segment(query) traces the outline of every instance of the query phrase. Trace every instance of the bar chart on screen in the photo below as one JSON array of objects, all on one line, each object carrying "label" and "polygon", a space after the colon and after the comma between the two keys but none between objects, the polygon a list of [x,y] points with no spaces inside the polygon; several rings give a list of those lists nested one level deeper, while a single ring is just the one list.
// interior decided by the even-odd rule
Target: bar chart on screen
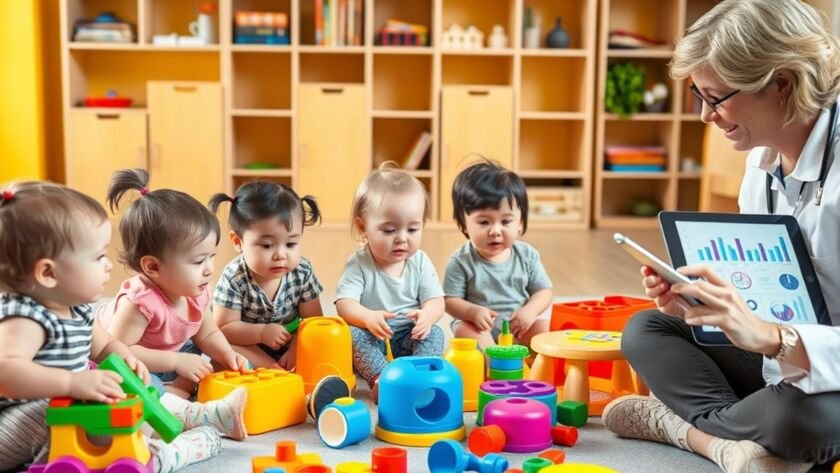
[{"label": "bar chart on screen", "polygon": [[742,242],[742,238],[732,238],[727,241],[722,236],[708,240],[707,245],[696,249],[697,257],[700,262],[713,261],[745,262],[764,263],[791,263],[790,251],[784,237],[779,236],[777,241],[771,243],[757,242],[753,245],[748,246]]}]

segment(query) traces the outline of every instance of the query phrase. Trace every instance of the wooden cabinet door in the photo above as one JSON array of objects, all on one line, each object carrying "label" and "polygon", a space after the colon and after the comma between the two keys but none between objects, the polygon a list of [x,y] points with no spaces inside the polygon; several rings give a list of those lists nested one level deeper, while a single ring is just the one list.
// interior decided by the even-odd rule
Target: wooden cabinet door
[{"label": "wooden cabinet door", "polygon": [[69,186],[87,194],[104,204],[107,190],[114,171],[129,168],[147,168],[147,124],[145,111],[119,109],[105,111],[101,110],[75,110],[70,112],[67,142],[66,178]]},{"label": "wooden cabinet door", "polygon": [[152,82],[148,82],[149,132],[151,189],[170,188],[187,193],[206,204],[210,196],[224,190],[223,173],[224,169],[223,150],[223,100],[221,84],[213,82]]},{"label": "wooden cabinet door", "polygon": [[297,191],[301,194],[310,194],[316,198],[325,221],[347,221],[350,215],[351,205],[355,190],[361,181],[370,172],[370,128],[367,113],[366,87],[359,84],[301,84],[299,92],[299,141]]},{"label": "wooden cabinet door", "polygon": [[443,86],[442,91],[440,199],[440,220],[445,221],[452,220],[453,210],[451,195],[453,182],[459,172],[479,159],[479,155],[498,162],[507,169],[512,169],[513,161],[513,92],[511,87],[503,86]]}]

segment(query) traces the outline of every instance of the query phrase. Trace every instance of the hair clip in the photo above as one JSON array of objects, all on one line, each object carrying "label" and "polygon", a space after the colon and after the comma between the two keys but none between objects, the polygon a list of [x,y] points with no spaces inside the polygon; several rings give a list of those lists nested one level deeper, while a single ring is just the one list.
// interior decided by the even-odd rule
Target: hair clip
[{"label": "hair clip", "polygon": [[142,187],[141,186],[140,191],[141,196],[145,197],[149,192],[149,189],[146,187]]},{"label": "hair clip", "polygon": [[5,202],[11,201],[13,199],[14,195],[14,191],[10,189],[4,189],[2,192],[2,200]]},{"label": "hair clip", "polygon": [[231,202],[234,206],[236,204],[237,200],[237,196],[235,196],[231,198]]}]

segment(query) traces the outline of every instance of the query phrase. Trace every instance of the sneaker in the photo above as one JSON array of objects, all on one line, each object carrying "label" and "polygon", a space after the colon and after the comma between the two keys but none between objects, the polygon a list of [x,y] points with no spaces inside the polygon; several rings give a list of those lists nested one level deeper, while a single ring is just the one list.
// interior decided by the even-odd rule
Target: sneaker
[{"label": "sneaker", "polygon": [[712,445],[712,459],[727,473],[805,473],[811,470],[813,463],[803,463],[787,461],[774,455],[758,444],[752,441],[746,440],[739,441],[718,439]]},{"label": "sneaker", "polygon": [[615,399],[606,406],[602,415],[602,421],[607,429],[621,437],[646,440],[673,445],[684,450],[691,451],[687,443],[687,432],[692,426],[678,416],[660,401],[646,396],[630,395]]}]

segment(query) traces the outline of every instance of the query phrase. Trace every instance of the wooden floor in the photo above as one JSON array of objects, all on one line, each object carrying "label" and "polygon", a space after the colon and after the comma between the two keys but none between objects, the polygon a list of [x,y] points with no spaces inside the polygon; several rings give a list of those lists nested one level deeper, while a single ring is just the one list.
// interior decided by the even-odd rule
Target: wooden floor
[{"label": "wooden floor", "polygon": [[[535,246],[540,252],[543,263],[553,283],[555,296],[594,296],[612,294],[641,295],[639,266],[612,241],[612,231],[600,230],[560,231],[530,230],[523,239]],[[346,227],[322,227],[306,229],[302,244],[303,255],[312,261],[317,276],[324,287],[323,307],[326,314],[335,314],[335,309],[331,302],[346,259],[354,249],[355,245]],[[441,279],[448,259],[452,252],[467,240],[455,229],[427,228],[424,232],[422,247],[429,255],[437,268]],[[659,231],[628,231],[629,236],[661,257],[667,257]],[[220,275],[224,267],[235,255],[232,245],[223,237],[216,260],[216,275]],[[120,282],[128,276],[119,263],[115,264],[105,297],[112,297],[118,289]],[[115,230],[115,242],[119,238]]]}]

